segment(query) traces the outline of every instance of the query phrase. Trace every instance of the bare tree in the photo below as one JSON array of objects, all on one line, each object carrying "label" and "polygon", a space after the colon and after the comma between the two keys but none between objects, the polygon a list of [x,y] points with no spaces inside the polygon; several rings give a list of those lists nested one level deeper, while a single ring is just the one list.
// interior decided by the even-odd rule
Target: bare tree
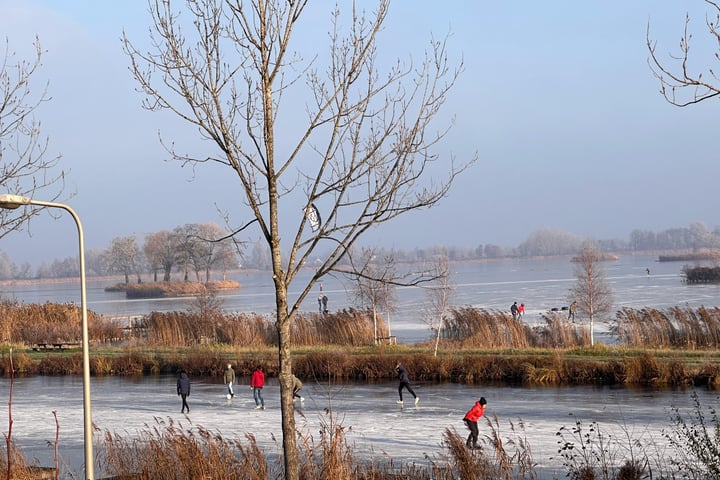
[{"label": "bare tree", "polygon": [[[33,60],[18,60],[15,53],[10,49],[9,39],[6,39],[5,48],[0,61],[0,184],[5,192],[32,198],[41,192],[44,201],[57,201],[64,191],[64,172],[57,169],[61,156],[50,156],[48,149],[49,140],[41,134],[41,122],[34,116],[41,104],[50,100],[46,84],[39,89],[39,93],[35,94],[36,80],[41,64],[41,59],[43,52],[37,39],[33,43],[35,54]],[[27,206],[16,210],[0,209],[0,239],[12,231],[21,230],[28,225],[31,217],[40,212],[42,208]]]},{"label": "bare tree", "polygon": [[157,279],[156,271],[161,270],[164,272],[163,281],[170,281],[173,267],[176,265],[178,254],[178,236],[172,232],[166,231],[162,231],[153,233],[147,235],[143,246],[143,250],[153,272],[155,282]]},{"label": "bare tree", "polygon": [[[348,16],[337,7],[332,11],[326,51],[307,62],[296,50],[303,46],[302,37],[296,38],[295,29],[304,22],[308,0],[187,0],[176,8],[171,0],[149,0],[151,50],[140,50],[124,35],[123,46],[131,61],[131,71],[145,95],[144,106],[151,110],[169,110],[187,122],[216,148],[202,157],[183,154],[169,142],[164,142],[173,158],[184,165],[199,166],[210,162],[227,168],[237,176],[241,198],[271,252],[275,300],[285,477],[294,480],[300,478],[291,382],[292,374],[290,327],[303,302],[323,276],[335,270],[341,259],[351,254],[356,241],[368,231],[405,213],[434,206],[447,194],[454,179],[473,159],[457,164],[453,156],[441,155],[437,150],[447,131],[447,121],[440,125],[437,116],[462,68],[450,66],[445,40],[431,40],[427,54],[418,62],[393,62],[384,72],[380,66],[378,36],[388,15],[389,0],[378,0],[374,12],[363,11],[355,2],[346,2]],[[303,285],[292,287],[298,293],[290,303],[287,291],[299,272],[313,258],[316,273]],[[297,99],[305,100],[305,121],[297,121]]]},{"label": "bare tree", "polygon": [[[696,67],[702,63],[696,62],[690,57],[691,43],[693,36],[690,30],[690,16],[686,13],[683,32],[680,39],[679,52],[669,53],[667,58],[657,52],[657,42],[651,39],[649,23],[646,35],[646,41],[650,56],[648,62],[653,73],[660,82],[660,91],[667,101],[676,106],[683,107],[698,103],[720,95],[720,78],[716,70],[711,67]],[[720,51],[720,3],[708,0],[703,1],[715,12],[706,14],[705,21],[706,33],[711,43],[716,49],[715,53],[710,61],[717,62]]]},{"label": "bare tree", "polygon": [[577,301],[577,310],[587,316],[589,320],[591,345],[594,345],[594,324],[597,317],[607,313],[612,309],[613,301],[612,291],[606,279],[605,271],[601,264],[602,257],[600,251],[593,245],[589,244],[584,246],[580,254],[572,259],[575,264],[576,285],[571,290],[570,302]]},{"label": "bare tree", "polygon": [[378,310],[382,310],[387,314],[393,310],[396,299],[396,284],[399,280],[393,255],[387,255],[380,258],[376,255],[374,249],[368,248],[362,248],[356,259],[360,263],[354,263],[348,275],[355,284],[355,304],[373,309],[374,343],[378,345],[378,325],[377,318]]},{"label": "bare tree", "polygon": [[134,236],[128,236],[124,237],[118,237],[113,239],[107,253],[107,257],[109,261],[110,272],[119,272],[123,274],[125,279],[125,283],[129,284],[129,274],[135,274],[137,279],[137,283],[141,283],[141,267],[142,263],[141,252]]},{"label": "bare tree", "polygon": [[428,324],[434,332],[435,337],[434,356],[437,356],[441,334],[443,328],[451,305],[451,301],[455,286],[450,273],[449,263],[447,255],[440,254],[435,259],[432,268],[435,279],[430,284],[426,286],[428,297],[428,308],[427,312],[429,316]]},{"label": "bare tree", "polygon": [[196,276],[199,282],[199,272],[204,271],[205,283],[210,282],[210,272],[214,267],[218,267],[222,268],[224,273],[228,268],[234,268],[238,266],[237,259],[232,241],[229,237],[227,232],[223,230],[215,223],[208,223],[204,224],[197,224],[186,226],[186,232],[189,237],[188,240],[192,248],[190,252],[190,256],[196,272]]}]

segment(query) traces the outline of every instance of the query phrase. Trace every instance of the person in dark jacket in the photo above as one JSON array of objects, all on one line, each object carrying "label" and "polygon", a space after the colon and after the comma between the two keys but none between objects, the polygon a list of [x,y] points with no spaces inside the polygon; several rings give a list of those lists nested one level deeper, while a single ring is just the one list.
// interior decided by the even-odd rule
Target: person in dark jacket
[{"label": "person in dark jacket", "polygon": [[399,362],[396,367],[396,371],[398,375],[400,381],[398,389],[400,399],[396,403],[403,405],[403,388],[407,389],[413,396],[414,398],[415,405],[417,405],[419,401],[419,397],[415,393],[411,387],[409,381],[409,377],[407,371],[404,366]]},{"label": "person in dark jacket", "polygon": [[190,394],[190,380],[184,368],[181,372],[177,381],[177,393],[182,399],[182,404],[181,413],[185,413],[186,408],[188,414],[190,411],[189,406],[187,402],[187,398]]},{"label": "person in dark jacket", "polygon": [[469,448],[478,448],[477,442],[479,433],[477,421],[484,415],[487,403],[485,398],[481,397],[466,414],[463,420],[470,432],[465,445]]}]

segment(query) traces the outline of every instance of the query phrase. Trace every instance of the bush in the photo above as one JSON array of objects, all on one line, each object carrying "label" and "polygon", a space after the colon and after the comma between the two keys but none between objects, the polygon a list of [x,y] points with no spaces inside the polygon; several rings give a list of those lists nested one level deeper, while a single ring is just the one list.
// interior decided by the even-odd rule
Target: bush
[{"label": "bush", "polygon": [[693,390],[692,394],[693,404],[693,412],[687,420],[677,407],[673,407],[673,429],[665,434],[676,455],[670,460],[678,470],[685,473],[684,478],[699,479],[720,478],[720,421],[715,406],[702,407],[696,392]]}]

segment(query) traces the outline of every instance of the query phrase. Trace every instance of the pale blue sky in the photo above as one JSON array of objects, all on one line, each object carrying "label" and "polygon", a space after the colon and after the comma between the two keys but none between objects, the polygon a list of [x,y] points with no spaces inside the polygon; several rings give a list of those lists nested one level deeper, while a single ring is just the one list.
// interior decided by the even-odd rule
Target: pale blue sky
[{"label": "pale blue sky", "polygon": [[[394,0],[384,34],[383,53],[389,59],[419,54],[433,33],[438,38],[451,31],[450,49],[456,60],[464,59],[465,69],[442,115],[457,117],[442,149],[466,160],[477,150],[479,161],[457,181],[449,197],[435,209],[414,214],[376,230],[367,242],[405,249],[439,244],[465,246],[490,243],[514,247],[539,228],[549,227],[599,239],[627,238],[633,228],[661,230],[700,221],[712,228],[720,223],[718,211],[712,199],[719,168],[716,135],[717,101],[683,109],[668,105],[658,92],[659,86],[647,65],[645,34],[649,20],[660,53],[676,51],[686,11],[690,10],[698,42],[703,42],[705,5],[701,1],[639,0],[517,2]],[[166,115],[143,111],[119,41],[123,28],[137,45],[146,42],[148,19],[146,2],[0,0],[0,37],[8,37],[14,50],[27,53],[36,34],[46,50],[41,80],[48,80],[52,101],[41,108],[43,130],[50,138],[50,151],[63,154],[62,166],[69,170],[69,190],[78,192],[68,202],[82,218],[88,249],[107,247],[113,237],[152,232],[188,223],[219,221],[214,204],[232,213],[238,224],[250,218],[242,212],[240,192],[224,170],[213,168],[191,171],[169,161],[158,142],[158,129],[167,137],[197,145],[181,124]],[[69,217],[57,222],[45,216],[34,223],[32,239],[21,233],[4,238],[0,247],[20,263],[76,256],[76,235]],[[333,2],[313,2],[306,29],[324,34]],[[310,37],[299,48],[322,55],[324,46]]]}]

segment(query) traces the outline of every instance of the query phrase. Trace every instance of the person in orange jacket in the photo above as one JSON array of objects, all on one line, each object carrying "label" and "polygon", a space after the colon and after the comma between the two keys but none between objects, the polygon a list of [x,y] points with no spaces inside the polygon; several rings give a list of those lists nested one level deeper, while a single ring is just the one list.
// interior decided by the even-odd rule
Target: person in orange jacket
[{"label": "person in orange jacket", "polygon": [[467,439],[466,444],[468,448],[479,448],[477,444],[478,436],[479,434],[477,421],[484,415],[487,403],[485,398],[481,397],[465,415],[463,420],[470,431],[470,433]]}]

